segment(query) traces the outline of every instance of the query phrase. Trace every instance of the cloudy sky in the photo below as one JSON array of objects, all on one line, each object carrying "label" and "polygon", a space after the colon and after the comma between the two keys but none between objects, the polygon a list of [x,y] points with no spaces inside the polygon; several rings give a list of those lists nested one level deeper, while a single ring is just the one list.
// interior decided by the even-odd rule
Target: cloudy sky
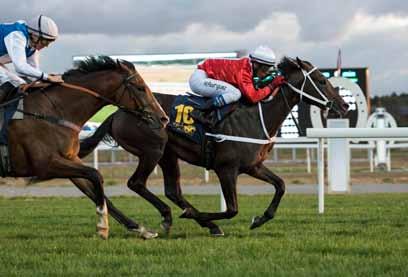
[{"label": "cloudy sky", "polygon": [[48,49],[42,51],[42,66],[45,71],[62,72],[71,67],[73,55],[96,54],[123,54],[170,53],[222,51],[231,51],[241,49],[251,49],[262,43],[275,49],[278,55],[298,56],[311,62],[318,67],[335,67],[338,48],[342,49],[342,63],[344,67],[358,66],[370,68],[372,95],[381,95],[393,92],[408,92],[408,0],[360,0],[356,1],[344,0],[323,1],[315,0],[302,1],[274,0],[219,0],[215,1],[161,0],[44,0],[40,1],[20,0],[1,0],[0,18],[4,23],[22,19],[27,20],[38,14],[44,14],[54,19],[60,27],[61,37]]}]

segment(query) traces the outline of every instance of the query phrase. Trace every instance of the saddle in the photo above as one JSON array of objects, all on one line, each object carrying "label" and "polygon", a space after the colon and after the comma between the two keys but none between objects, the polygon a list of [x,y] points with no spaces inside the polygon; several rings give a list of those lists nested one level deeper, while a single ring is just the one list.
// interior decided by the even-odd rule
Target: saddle
[{"label": "saddle", "polygon": [[[173,102],[170,114],[170,122],[168,126],[171,130],[188,138],[197,143],[201,143],[202,139],[204,136],[205,131],[210,131],[213,129],[229,115],[239,106],[239,103],[233,103],[225,106],[220,109],[207,109],[206,104],[209,98],[189,94],[187,95],[178,95]],[[212,122],[208,122],[203,118],[202,114],[207,114],[212,116]]]},{"label": "saddle", "polygon": [[[208,169],[212,168],[212,162],[214,159],[214,151],[213,138],[210,138],[205,135],[206,132],[210,132],[240,105],[239,103],[235,103],[225,106],[222,109],[204,110],[207,102],[209,98],[189,94],[187,95],[177,95],[171,107],[170,116],[170,122],[167,127],[170,131],[188,139],[196,144],[201,145],[203,159],[202,164]],[[199,120],[198,117],[201,113],[209,113],[214,116],[212,124],[209,124],[203,120]]]}]

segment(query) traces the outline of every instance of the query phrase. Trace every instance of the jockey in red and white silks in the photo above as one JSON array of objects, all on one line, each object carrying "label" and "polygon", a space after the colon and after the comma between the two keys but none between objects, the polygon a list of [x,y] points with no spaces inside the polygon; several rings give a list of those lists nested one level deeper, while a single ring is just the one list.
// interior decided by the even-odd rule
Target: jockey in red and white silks
[{"label": "jockey in red and white silks", "polygon": [[[213,106],[220,107],[238,100],[243,96],[251,103],[256,103],[268,96],[272,90],[270,85],[263,88],[256,89],[253,80],[256,76],[262,78],[266,75],[270,68],[276,66],[276,58],[274,52],[270,48],[263,46],[259,46],[247,57],[239,59],[208,59],[201,63],[191,76],[189,81],[190,87],[193,92],[203,96],[213,98]],[[281,76],[278,80],[283,81]]]}]

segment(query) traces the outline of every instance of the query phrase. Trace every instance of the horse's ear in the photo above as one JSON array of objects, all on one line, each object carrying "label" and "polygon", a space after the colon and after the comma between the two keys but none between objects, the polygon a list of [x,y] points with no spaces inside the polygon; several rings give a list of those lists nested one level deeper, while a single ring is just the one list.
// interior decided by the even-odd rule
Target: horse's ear
[{"label": "horse's ear", "polygon": [[118,65],[121,69],[125,71],[129,71],[129,69],[126,64],[122,62],[122,60],[117,59],[116,61]]},{"label": "horse's ear", "polygon": [[299,66],[301,67],[302,63],[302,60],[298,57],[296,57],[296,61]]},{"label": "horse's ear", "polygon": [[122,68],[122,65],[119,59],[116,59],[116,63],[119,68]]},{"label": "horse's ear", "polygon": [[294,59],[290,58],[288,58],[289,64],[293,65],[292,66],[296,68],[300,68],[300,64],[295,61]]}]

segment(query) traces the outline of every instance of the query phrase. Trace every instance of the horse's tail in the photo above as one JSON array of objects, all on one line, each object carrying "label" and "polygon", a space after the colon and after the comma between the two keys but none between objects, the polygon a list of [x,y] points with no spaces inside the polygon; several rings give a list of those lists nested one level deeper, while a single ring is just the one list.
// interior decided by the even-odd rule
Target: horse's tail
[{"label": "horse's tail", "polygon": [[80,148],[78,156],[82,158],[88,155],[96,148],[100,141],[104,139],[109,134],[111,130],[114,114],[112,114],[101,124],[93,134],[93,135],[82,140],[81,140],[80,144]]}]

